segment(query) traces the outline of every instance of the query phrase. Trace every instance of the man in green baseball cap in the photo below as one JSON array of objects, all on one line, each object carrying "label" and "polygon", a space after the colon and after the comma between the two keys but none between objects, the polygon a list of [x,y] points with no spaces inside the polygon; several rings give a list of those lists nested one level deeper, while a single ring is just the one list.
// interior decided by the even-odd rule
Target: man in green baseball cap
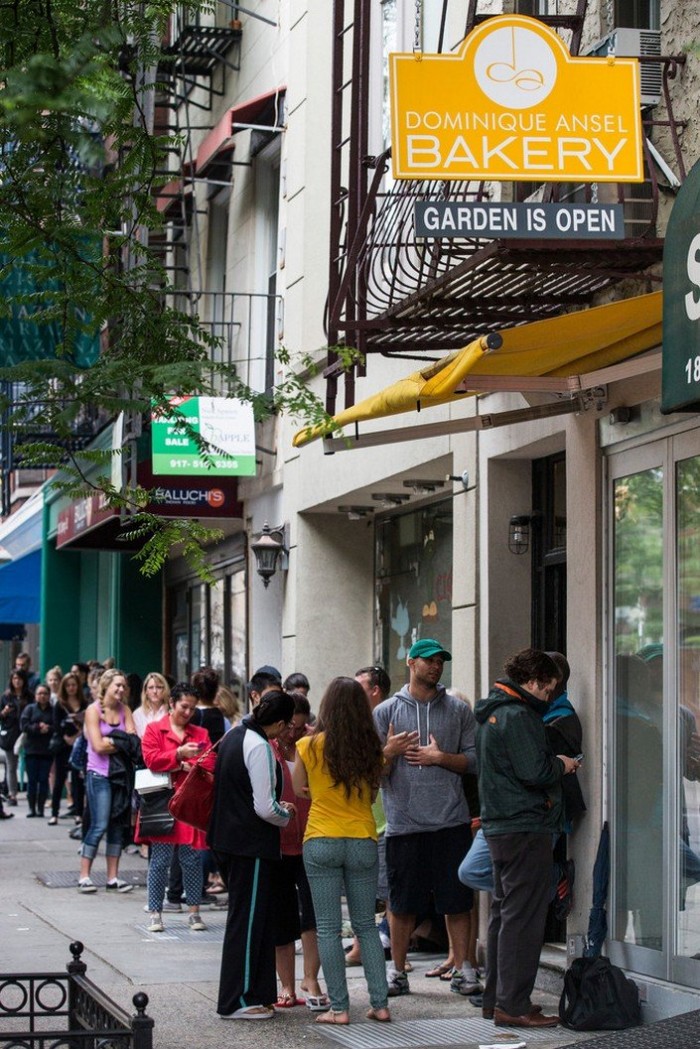
[{"label": "man in green baseball cap", "polygon": [[463,774],[476,771],[474,716],[469,705],[449,694],[440,682],[445,662],[453,658],[437,639],[422,638],[411,646],[407,660],[410,681],[399,692],[374,708],[375,721],[383,746],[385,765],[381,788],[387,824],[385,836],[389,893],[392,963],[387,974],[389,997],[411,993],[405,971],[406,954],[417,917],[434,905],[436,912],[445,916],[455,964],[449,990],[464,996],[481,991],[476,973],[467,961],[469,914],[473,904],[472,892],[460,883],[456,872],[471,843],[470,815],[462,784]]},{"label": "man in green baseball cap", "polygon": [[408,655],[408,659],[420,658],[424,659],[433,656],[438,655],[442,657],[443,661],[451,661],[452,657],[450,653],[442,647],[440,643],[433,639],[425,638],[417,641],[412,645]]}]

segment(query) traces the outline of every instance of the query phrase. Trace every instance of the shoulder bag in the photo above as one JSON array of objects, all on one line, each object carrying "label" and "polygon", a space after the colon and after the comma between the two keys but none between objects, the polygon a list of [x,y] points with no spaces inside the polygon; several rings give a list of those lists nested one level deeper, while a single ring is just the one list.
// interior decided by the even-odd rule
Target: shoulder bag
[{"label": "shoulder bag", "polygon": [[202,766],[203,760],[218,747],[219,740],[200,756],[176,789],[169,803],[169,811],[176,819],[207,833],[214,803],[214,773]]},{"label": "shoulder bag", "polygon": [[170,787],[140,795],[139,822],[139,836],[146,838],[155,838],[169,836],[172,832],[176,821],[167,808],[174,792]]}]

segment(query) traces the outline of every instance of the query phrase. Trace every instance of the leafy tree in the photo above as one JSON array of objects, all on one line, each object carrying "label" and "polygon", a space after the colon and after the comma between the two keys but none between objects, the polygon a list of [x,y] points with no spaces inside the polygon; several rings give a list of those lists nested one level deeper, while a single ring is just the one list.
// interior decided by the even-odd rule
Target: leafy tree
[{"label": "leafy tree", "polygon": [[134,528],[147,540],[142,562],[144,572],[158,572],[172,543],[184,542],[187,555],[203,568],[201,545],[216,534],[187,522],[165,522],[142,511],[148,498],[134,483],[121,490],[108,482],[110,453],[75,451],[75,436],[88,415],[110,417],[125,409],[132,420],[147,415],[153,402],[163,405],[169,395],[227,394],[252,401],[257,419],[277,410],[293,411],[312,424],[327,417],[300,377],[303,372],[290,367],[283,386],[269,397],[245,387],[233,366],[211,363],[216,340],[197,319],[175,308],[168,275],[157,252],[149,246],[149,234],[163,229],[154,196],[167,180],[167,154],[179,144],[176,137],[153,132],[155,95],[167,70],[160,44],[175,6],[193,15],[208,8],[204,0],[131,2],[120,0],[16,0],[0,4],[0,133],[3,139],[0,160],[0,332],[3,348],[0,373],[5,392],[2,408],[25,467],[62,465],[63,488],[75,497],[89,489],[86,471],[102,459],[103,472],[97,483],[112,504],[135,513]]}]

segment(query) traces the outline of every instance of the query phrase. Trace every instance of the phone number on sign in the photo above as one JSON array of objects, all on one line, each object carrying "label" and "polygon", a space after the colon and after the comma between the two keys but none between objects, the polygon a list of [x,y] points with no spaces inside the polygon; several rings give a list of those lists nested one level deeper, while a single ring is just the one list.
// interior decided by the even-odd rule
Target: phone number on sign
[{"label": "phone number on sign", "polygon": [[210,469],[223,469],[237,466],[237,460],[230,458],[226,459],[213,459],[209,461],[198,459],[191,460],[187,459],[171,459],[169,462],[170,467],[176,469],[198,469],[203,468]]}]

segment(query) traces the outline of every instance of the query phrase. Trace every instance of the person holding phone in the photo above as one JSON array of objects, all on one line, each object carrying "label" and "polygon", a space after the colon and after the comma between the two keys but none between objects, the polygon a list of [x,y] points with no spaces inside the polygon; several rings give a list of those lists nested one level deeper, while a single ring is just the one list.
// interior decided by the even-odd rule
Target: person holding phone
[{"label": "person holding phone", "polygon": [[[151,843],[151,853],[147,878],[149,921],[147,931],[157,933],[164,931],[162,912],[170,865],[175,845],[179,846],[179,855],[188,907],[188,926],[191,931],[202,931],[207,928],[200,915],[200,907],[203,879],[203,853],[207,847],[205,834],[201,831],[176,819],[170,833],[156,838],[141,835],[139,821],[137,821],[135,841]],[[170,772],[173,788],[177,786],[191,768],[191,764],[210,743],[207,730],[191,723],[196,710],[199,698],[195,688],[186,683],[175,685],[170,695],[169,715],[147,725],[142,741],[142,753],[145,764],[153,772]],[[212,752],[203,762],[204,767],[213,771],[217,758]]]}]

